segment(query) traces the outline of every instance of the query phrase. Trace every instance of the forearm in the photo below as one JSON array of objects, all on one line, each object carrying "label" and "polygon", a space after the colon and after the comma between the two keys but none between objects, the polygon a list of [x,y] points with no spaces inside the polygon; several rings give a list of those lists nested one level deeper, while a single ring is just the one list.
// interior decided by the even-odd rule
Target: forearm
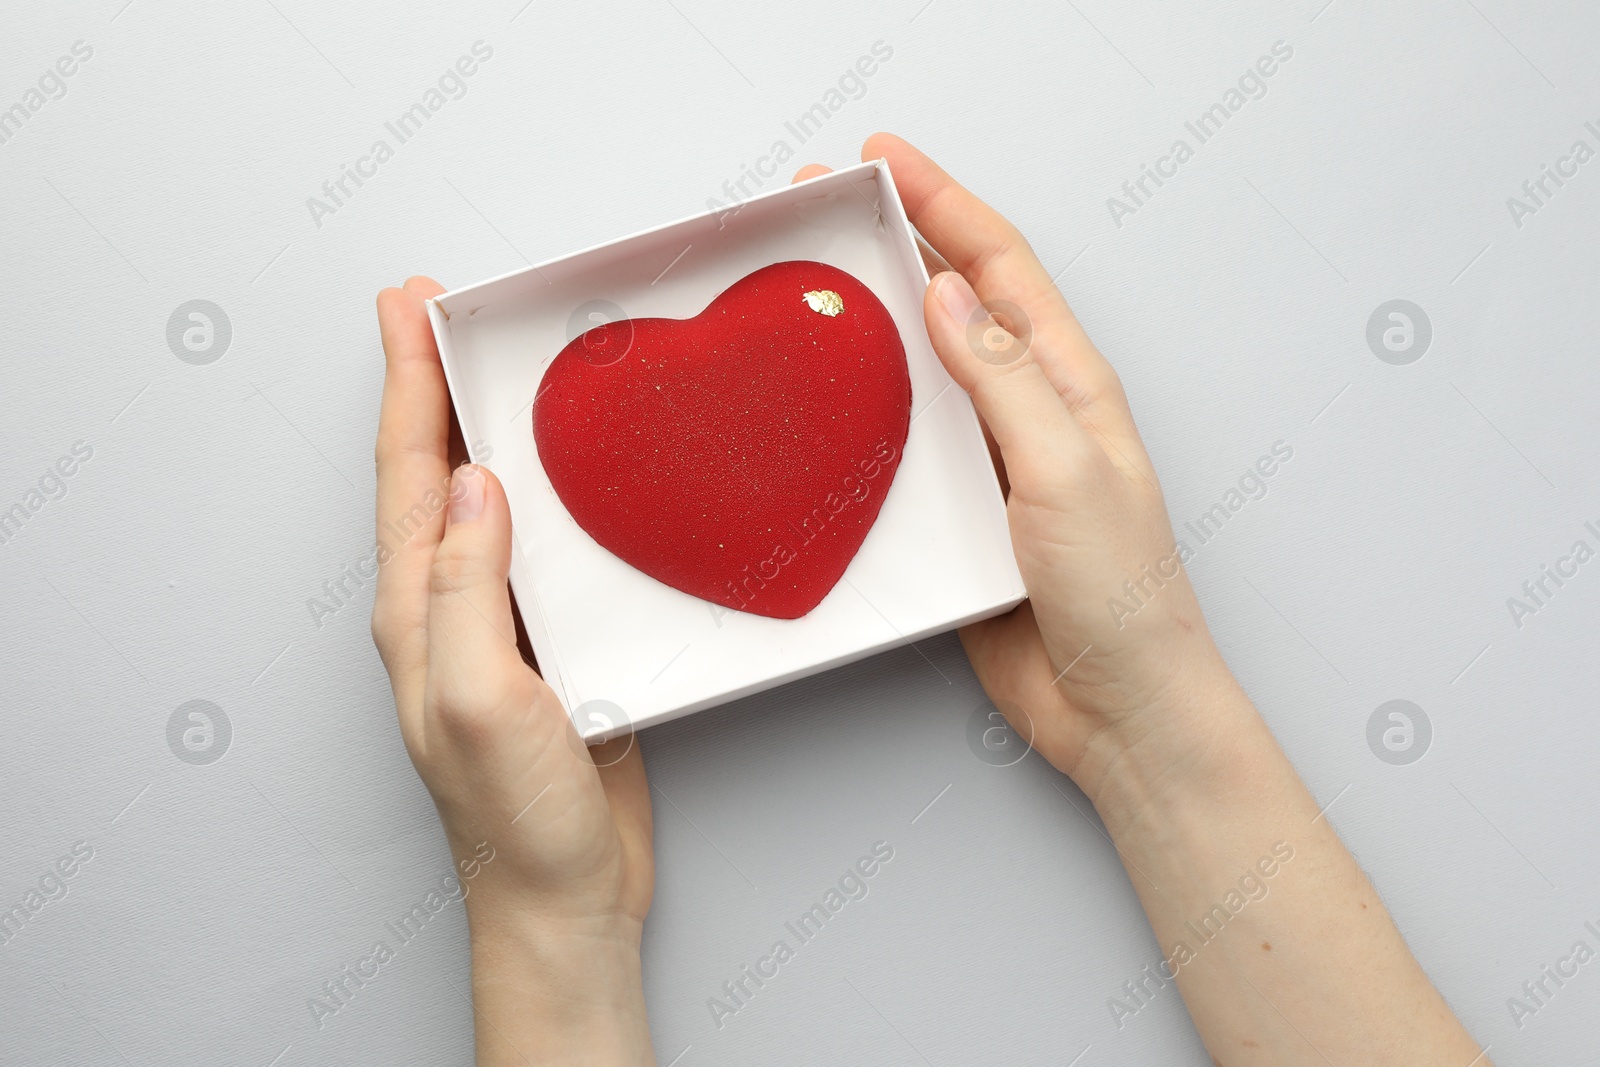
[{"label": "forearm", "polygon": [[1199,724],[1102,751],[1092,795],[1148,913],[1164,958],[1139,976],[1122,998],[1130,1015],[1174,977],[1203,1039],[1215,1058],[1230,1065],[1344,1063],[1488,1067],[1488,1062],[1412,957],[1368,879],[1342,843],[1237,684],[1221,671],[1197,683],[1167,713],[1172,721]]},{"label": "forearm", "polygon": [[480,908],[470,915],[473,967],[474,1019],[478,1067],[521,1067],[571,1064],[595,1067],[646,1067],[655,1063],[644,1006],[637,931],[615,931],[608,926],[576,930]]}]

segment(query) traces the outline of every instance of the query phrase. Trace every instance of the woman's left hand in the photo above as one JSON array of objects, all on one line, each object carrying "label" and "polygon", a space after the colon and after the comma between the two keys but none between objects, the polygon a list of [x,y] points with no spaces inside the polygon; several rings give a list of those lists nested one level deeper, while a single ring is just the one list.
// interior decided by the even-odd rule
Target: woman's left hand
[{"label": "woman's left hand", "polygon": [[372,622],[373,638],[389,674],[404,743],[440,814],[465,890],[474,957],[473,976],[479,1063],[653,1063],[643,1002],[639,947],[654,878],[650,797],[640,752],[632,735],[587,749],[554,692],[519,653],[507,579],[512,543],[509,507],[501,485],[490,471],[470,464],[452,468],[450,398],[423,302],[444,290],[430,279],[417,278],[378,294],[377,308],[387,366],[376,450],[379,572]]}]

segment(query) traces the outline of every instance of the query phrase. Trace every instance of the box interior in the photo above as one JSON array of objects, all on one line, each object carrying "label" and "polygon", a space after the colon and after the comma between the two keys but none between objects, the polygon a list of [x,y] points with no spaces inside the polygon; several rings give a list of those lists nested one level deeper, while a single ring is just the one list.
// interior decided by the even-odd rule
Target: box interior
[{"label": "box interior", "polygon": [[[573,713],[592,700],[614,704],[595,740],[704,708],[1006,610],[1025,595],[1013,557],[998,487],[970,399],[946,375],[927,339],[921,306],[928,276],[884,162],[866,163],[750,199],[736,208],[686,219],[441,296],[429,305],[459,421],[473,459],[492,469],[506,487],[515,533],[511,581],[541,669]],[[808,258],[846,270],[870,287],[893,315],[906,349],[913,394],[909,439],[878,519],[840,582],[816,609],[799,620],[777,620],[716,607],[658,582],[608,553],[579,528],[557,498],[536,457],[530,409],[545,367],[574,335],[573,313],[592,300],[610,301],[628,317],[692,317],[733,282],[764,265]]]}]

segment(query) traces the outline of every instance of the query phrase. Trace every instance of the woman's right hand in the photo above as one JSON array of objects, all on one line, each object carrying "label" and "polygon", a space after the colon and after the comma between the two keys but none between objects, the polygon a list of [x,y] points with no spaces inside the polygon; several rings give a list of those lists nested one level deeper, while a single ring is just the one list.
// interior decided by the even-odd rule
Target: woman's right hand
[{"label": "woman's right hand", "polygon": [[964,627],[960,636],[985,691],[1024,739],[1095,798],[1109,767],[1138,749],[1189,751],[1218,727],[1217,702],[1190,699],[1198,690],[1213,694],[1236,688],[1209,633],[1181,560],[1158,483],[1115,371],[1090,341],[1043,265],[1018,230],[903,139],[879,133],[863,146],[863,159],[887,158],[910,220],[951,269],[937,272],[925,295],[925,321],[935,349],[952,378],[969,393],[996,446],[1013,546],[1030,599],[1011,613]]},{"label": "woman's right hand", "polygon": [[1011,613],[963,628],[962,639],[985,690],[1022,736],[1056,767],[1070,775],[1093,801],[1146,909],[1165,958],[1145,979],[1159,988],[1175,978],[1213,1060],[1230,1064],[1343,1063],[1488,1067],[1486,1052],[1473,1042],[1415,961],[1374,891],[1221,659],[1185,574],[1155,476],[1115,373],[1089,340],[1049,276],[1018,231],[907,143],[881,133],[865,144],[863,158],[887,157],[911,221],[953,269],[936,274],[925,296],[925,316],[934,347],[953,379],[970,393],[999,453],[1013,547],[1030,599]]}]

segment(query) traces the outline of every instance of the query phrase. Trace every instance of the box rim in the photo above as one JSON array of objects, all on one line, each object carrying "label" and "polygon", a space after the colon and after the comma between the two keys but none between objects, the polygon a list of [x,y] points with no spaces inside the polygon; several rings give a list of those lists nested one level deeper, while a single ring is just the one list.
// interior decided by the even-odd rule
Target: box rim
[{"label": "box rim", "polygon": [[[444,293],[425,301],[456,416],[464,431],[478,419],[463,417],[464,400],[452,371],[458,358],[451,340],[450,313],[445,306],[473,293],[585,255],[622,245],[671,229],[742,210],[748,204],[780,196],[794,196],[798,190],[819,183],[851,184],[853,174],[872,173],[878,186],[880,216],[886,206],[882,199],[887,193],[899,238],[904,238],[917,276],[925,288],[931,278],[915,226],[911,223],[886,159],[879,157],[757,194],[728,207],[712,208],[590,245]],[[588,743],[596,743],[824,673],[1009,610],[1028,597],[1018,571],[1008,593],[959,618],[907,634],[896,631],[895,637],[860,648],[821,664],[809,664],[769,678],[724,688],[680,706],[647,714],[610,728],[583,734]],[[560,698],[563,706],[576,725],[575,697],[559,665],[559,653],[533,578],[513,528],[514,553],[508,578],[543,677]],[[997,477],[988,480],[991,506],[1005,507]],[[480,463],[473,434],[464,432],[469,458]],[[976,412],[968,403],[967,416],[972,431],[981,435]],[[943,389],[923,409],[937,402]]]},{"label": "box rim", "polygon": [[837,182],[855,172],[880,169],[889,174],[887,159],[880,157],[759,193],[724,208],[708,209],[573,250],[567,253],[519,268],[428,298],[428,305],[437,305],[447,322],[451,314],[443,305],[478,290],[579,257],[682,225],[728,213],[736,213],[748,204],[780,195],[792,194],[796,190],[820,182]]}]

